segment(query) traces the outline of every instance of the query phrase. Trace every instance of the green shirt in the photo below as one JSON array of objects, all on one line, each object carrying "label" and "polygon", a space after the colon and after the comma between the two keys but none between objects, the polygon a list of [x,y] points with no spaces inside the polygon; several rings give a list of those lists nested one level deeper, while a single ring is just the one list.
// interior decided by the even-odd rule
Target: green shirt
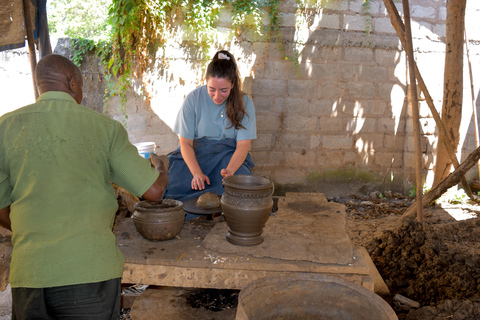
[{"label": "green shirt", "polygon": [[112,229],[118,205],[111,181],[138,196],[143,195],[159,176],[147,160],[139,156],[136,148],[129,142],[127,132],[120,123],[76,103],[69,94],[61,92],[48,92],[41,95],[35,103],[0,117],[0,209],[9,206],[13,234],[12,239],[13,249],[10,273],[11,287],[49,287],[102,281],[122,277],[124,259],[117,245]]}]

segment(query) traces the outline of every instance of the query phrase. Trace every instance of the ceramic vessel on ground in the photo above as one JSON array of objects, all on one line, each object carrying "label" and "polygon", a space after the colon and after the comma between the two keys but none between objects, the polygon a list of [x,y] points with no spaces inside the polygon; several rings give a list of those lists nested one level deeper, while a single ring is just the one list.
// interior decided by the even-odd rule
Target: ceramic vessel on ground
[{"label": "ceramic vessel on ground", "polygon": [[236,320],[298,319],[309,320],[327,319],[332,320],[399,320],[394,311],[385,300],[373,292],[358,284],[332,276],[316,274],[317,275],[299,275],[289,278],[280,278],[268,277],[253,281],[240,291],[237,309]]},{"label": "ceramic vessel on ground", "polygon": [[228,228],[226,237],[227,241],[235,245],[246,246],[259,245],[264,239],[262,235],[264,227],[272,211],[273,203],[272,196],[274,189],[273,181],[266,177],[250,175],[235,175],[224,178],[223,183],[225,188],[221,198],[221,206]]},{"label": "ceramic vessel on ground", "polygon": [[185,212],[183,208],[183,203],[179,201],[170,199],[165,199],[160,202],[141,201],[134,204],[135,210],[133,217],[134,225],[139,233],[144,237],[151,240],[167,240],[175,237],[181,230],[184,223],[185,216]]}]

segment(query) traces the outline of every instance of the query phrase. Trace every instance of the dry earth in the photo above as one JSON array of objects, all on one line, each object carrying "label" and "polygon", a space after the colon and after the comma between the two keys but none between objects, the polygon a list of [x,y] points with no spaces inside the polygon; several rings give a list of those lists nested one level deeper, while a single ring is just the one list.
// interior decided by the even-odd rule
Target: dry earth
[{"label": "dry earth", "polygon": [[[451,319],[453,320],[480,319],[480,220],[478,216],[480,209],[479,204],[463,204],[453,205],[443,200],[434,206],[429,206],[424,209],[424,225],[410,220],[402,221],[401,216],[407,207],[412,204],[413,200],[400,194],[389,192],[381,195],[377,192],[367,197],[352,195],[344,197],[333,197],[328,200],[346,204],[348,219],[348,232],[354,244],[366,247],[373,261],[389,288],[391,296],[384,297],[392,306],[400,319],[417,320]],[[420,308],[412,308],[393,299],[395,293],[420,303]]]}]

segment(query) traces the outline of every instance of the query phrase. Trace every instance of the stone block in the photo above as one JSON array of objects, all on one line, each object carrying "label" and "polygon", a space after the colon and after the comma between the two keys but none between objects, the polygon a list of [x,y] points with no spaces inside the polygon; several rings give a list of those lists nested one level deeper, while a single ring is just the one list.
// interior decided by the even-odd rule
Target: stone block
[{"label": "stone block", "polygon": [[275,112],[281,113],[285,113],[285,98],[271,98],[273,99],[273,103],[272,110]]},{"label": "stone block", "polygon": [[447,10],[446,6],[442,6],[438,8],[438,19],[441,20],[446,21],[447,15]]},{"label": "stone block", "polygon": [[286,153],[275,151],[256,151],[251,153],[254,160],[255,165],[258,166],[265,168],[273,166],[277,166],[283,164]]},{"label": "stone block", "polygon": [[376,92],[375,84],[363,82],[348,82],[346,86],[347,88],[346,90],[349,97],[356,99],[371,99],[375,98]]},{"label": "stone block", "polygon": [[358,14],[353,15],[345,14],[347,15],[343,15],[343,28],[344,30],[353,31],[365,31],[367,26],[366,20],[366,16]]},{"label": "stone block", "polygon": [[284,123],[284,128],[295,132],[315,130],[317,127],[317,119],[316,117],[306,116],[301,116],[297,114],[290,114],[285,118]]},{"label": "stone block", "polygon": [[311,101],[310,105],[310,109],[309,112],[311,116],[331,116],[333,112],[334,113],[336,112],[337,106],[338,103],[336,99],[318,99],[320,100],[315,100]]},{"label": "stone block", "polygon": [[242,82],[242,91],[247,94],[250,95],[252,95],[253,87],[253,78],[249,76],[247,77],[245,77]]},{"label": "stone block", "polygon": [[296,25],[296,14],[294,13],[283,13],[282,15],[281,13],[280,26],[283,27],[295,27]]},{"label": "stone block", "polygon": [[268,60],[272,61],[279,60],[284,60],[284,55],[280,47],[280,44],[278,43],[258,42],[254,42],[252,46],[253,53],[256,55],[257,60],[263,61]]},{"label": "stone block", "polygon": [[288,78],[289,62],[285,60],[280,61],[263,61],[259,63],[257,61],[255,68],[255,73],[258,78],[273,79],[279,80]]},{"label": "stone block", "polygon": [[401,152],[376,152],[374,156],[374,163],[379,166],[383,167],[392,168],[401,168],[403,165],[403,153]]},{"label": "stone block", "polygon": [[276,183],[283,184],[291,184],[302,183],[305,181],[306,173],[306,168],[287,167],[283,168],[272,169],[270,176]]},{"label": "stone block", "polygon": [[388,72],[388,68],[379,66],[364,66],[360,65],[359,68],[359,80],[364,81],[372,81],[376,82],[381,83],[389,82]]},{"label": "stone block", "polygon": [[288,149],[295,148],[304,149],[308,149],[310,142],[305,134],[293,133],[284,133],[280,132],[275,135],[274,139],[274,143],[269,145],[269,147],[277,149]]},{"label": "stone block", "polygon": [[274,142],[275,136],[274,134],[267,133],[263,133],[259,127],[257,134],[257,139],[252,140],[252,144],[251,147],[252,151],[259,150],[272,150],[274,146]]},{"label": "stone block", "polygon": [[310,77],[313,79],[337,79],[339,74],[339,66],[335,64],[313,64],[311,67]]},{"label": "stone block", "polygon": [[377,126],[376,131],[379,132],[386,132],[384,133],[391,132],[397,132],[398,128],[398,125],[395,118],[389,118],[383,117],[385,118],[379,118],[377,121]]},{"label": "stone block", "polygon": [[346,47],[348,48],[344,48],[345,60],[348,61],[371,62],[375,61],[374,60],[373,49],[369,48],[368,48]]},{"label": "stone block", "polygon": [[317,92],[318,88],[317,82],[312,80],[288,80],[287,87],[287,92],[288,96],[293,97],[303,97],[309,99],[311,99],[317,96]]},{"label": "stone block", "polygon": [[[415,139],[413,135],[406,137],[406,141],[405,150],[411,152],[415,152]],[[420,138],[420,142],[421,152],[423,153],[427,151],[427,144],[428,140],[425,136],[421,136]]]},{"label": "stone block", "polygon": [[285,95],[286,91],[286,81],[284,80],[261,79],[256,79],[254,83],[253,90],[253,96],[281,96]]},{"label": "stone block", "polygon": [[275,98],[264,96],[266,97],[259,96],[255,96],[252,98],[255,108],[255,110],[260,112],[263,111],[271,111],[273,106],[273,99]]},{"label": "stone block", "polygon": [[446,24],[436,24],[432,26],[432,29],[433,33],[437,35],[439,40],[444,39],[446,36]]},{"label": "stone block", "polygon": [[364,5],[365,1],[363,0],[352,0],[348,2],[350,3],[348,8],[350,12],[351,11],[358,13],[366,13],[367,11],[371,14],[374,15],[378,14],[380,6],[379,2],[372,1],[368,1],[368,10],[364,8]]},{"label": "stone block", "polygon": [[339,30],[341,28],[340,21],[340,15],[335,13],[329,14],[321,13],[315,15],[313,23],[311,26],[311,29],[321,29],[323,28]]},{"label": "stone block", "polygon": [[288,114],[288,116],[292,116],[289,114],[295,114],[308,115],[310,111],[311,107],[310,108],[311,103],[310,101],[302,98],[286,98],[284,101],[284,109]]},{"label": "stone block", "polygon": [[258,130],[262,129],[262,132],[271,131],[277,131],[281,126],[281,118],[280,114],[278,114],[270,112],[260,112],[256,113],[256,120],[257,128]]},{"label": "stone block", "polygon": [[375,132],[376,130],[376,118],[355,117],[347,121],[346,130],[348,132],[354,134],[361,134]]},{"label": "stone block", "polygon": [[322,146],[322,135],[317,133],[310,136],[310,149],[314,149],[321,148]]},{"label": "stone block", "polygon": [[374,100],[360,100],[355,103],[355,108],[354,115],[357,116],[377,116],[384,115],[386,111],[387,107],[387,103],[382,101]]},{"label": "stone block", "polygon": [[338,135],[327,135],[323,136],[323,145],[325,149],[351,149],[353,146],[353,138],[352,136],[348,136],[345,134],[341,135],[337,134]]},{"label": "stone block", "polygon": [[375,49],[374,52],[375,60],[379,65],[386,66],[394,66],[398,64],[398,61],[400,53],[399,51],[393,50]]},{"label": "stone block", "polygon": [[340,97],[344,96],[348,90],[345,83],[341,82],[333,82],[328,81],[320,83],[320,90],[319,90],[317,98],[321,99],[330,98],[337,99]]},{"label": "stone block", "polygon": [[372,19],[373,31],[380,34],[383,33],[392,34],[396,34],[396,32],[393,26],[392,25],[389,17],[384,17],[386,18],[374,18]]},{"label": "stone block", "polygon": [[424,18],[435,19],[437,15],[437,11],[435,7],[431,6],[423,6],[412,4],[410,7],[410,13],[412,18]]},{"label": "stone block", "polygon": [[[403,103],[404,97],[405,99],[405,94],[401,94],[401,92],[393,90],[395,84],[391,83],[378,83],[377,86],[377,90],[378,98],[384,101],[389,101],[390,99],[395,100],[401,100]],[[397,92],[398,96],[393,97],[393,92]]]},{"label": "stone block", "polygon": [[308,152],[305,148],[301,150],[293,150],[290,152],[284,153],[285,161],[285,165],[287,166],[291,166],[309,168],[314,167],[316,164],[316,156],[315,152],[308,150]]},{"label": "stone block", "polygon": [[320,131],[324,134],[329,133],[344,133],[347,127],[347,122],[346,118],[340,117],[320,117],[319,120]]},{"label": "stone block", "polygon": [[354,81],[358,79],[359,67],[359,65],[357,64],[342,64],[341,67],[341,80],[347,80]]},{"label": "stone block", "polygon": [[341,47],[329,46],[307,45],[305,46],[310,50],[311,54],[311,61],[314,63],[319,63],[334,62],[343,59],[343,48]]},{"label": "stone block", "polygon": [[384,133],[383,134],[382,149],[385,151],[395,152],[404,150],[405,148],[405,142],[406,144],[405,136],[402,134],[398,134],[390,132],[386,132]]},{"label": "stone block", "polygon": [[323,152],[317,154],[317,169],[326,168],[339,168],[341,162],[344,157],[345,151],[346,150],[337,150],[332,149],[328,150],[324,150]]}]

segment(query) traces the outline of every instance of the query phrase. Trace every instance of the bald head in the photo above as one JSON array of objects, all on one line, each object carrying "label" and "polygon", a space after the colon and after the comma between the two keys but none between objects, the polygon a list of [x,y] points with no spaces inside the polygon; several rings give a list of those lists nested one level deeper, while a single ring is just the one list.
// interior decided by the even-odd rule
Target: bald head
[{"label": "bald head", "polygon": [[81,103],[83,96],[83,78],[79,69],[75,64],[68,59],[60,55],[51,54],[42,58],[38,63],[35,70],[35,78],[38,90],[40,94],[50,91],[61,91],[69,94],[79,103]]}]

